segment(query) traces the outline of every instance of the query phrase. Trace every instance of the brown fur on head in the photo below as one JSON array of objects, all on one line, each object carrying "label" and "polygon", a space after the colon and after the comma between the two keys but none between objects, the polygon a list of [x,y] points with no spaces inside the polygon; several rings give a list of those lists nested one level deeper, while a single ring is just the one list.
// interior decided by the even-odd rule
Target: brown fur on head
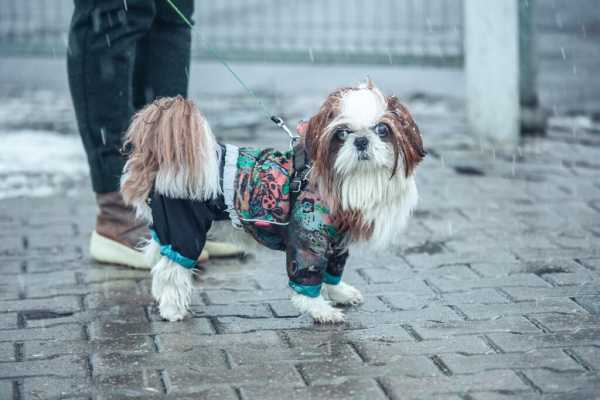
[{"label": "brown fur on head", "polygon": [[[348,127],[353,141],[358,136],[370,137],[370,150],[374,155],[373,160],[379,156],[390,161],[378,170],[386,170],[389,180],[398,179],[408,179],[416,166],[426,154],[424,150],[420,133],[414,120],[404,105],[394,96],[385,97],[370,81],[357,87],[347,87],[338,89],[328,96],[318,112],[309,120],[304,139],[306,150],[313,164],[311,176],[312,183],[317,186],[322,196],[334,213],[339,226],[344,230],[352,232],[354,237],[369,237],[373,228],[370,222],[365,220],[363,210],[349,206],[341,196],[343,184],[353,173],[366,173],[360,170],[366,164],[356,163],[357,169],[353,170],[351,165],[346,171],[342,168],[345,162],[342,149],[346,151],[345,157],[348,157],[348,143],[338,138],[338,130],[342,127]],[[372,106],[371,113],[373,117],[352,115],[362,113],[360,101],[353,99],[364,95],[366,90],[373,95],[365,105]],[[389,134],[384,137],[374,136],[373,126],[381,122],[389,126]],[[373,197],[373,206],[379,200]],[[389,152],[388,155],[377,154]]]},{"label": "brown fur on head", "polygon": [[424,149],[421,135],[419,129],[407,108],[394,96],[386,97],[387,112],[380,121],[388,123],[391,127],[394,134],[392,143],[394,147],[395,162],[392,174],[397,172],[399,158],[401,157],[403,161],[403,168],[406,178],[410,175],[418,163],[424,158],[427,153]]},{"label": "brown fur on head", "polygon": [[121,183],[121,191],[126,203],[135,205],[147,198],[155,184],[158,191],[173,197],[190,198],[208,198],[216,194],[206,188],[207,182],[216,179],[207,175],[206,167],[206,161],[215,158],[216,145],[207,123],[192,101],[179,96],[173,98],[161,98],[146,106],[135,115],[126,133],[124,146],[129,152]]},{"label": "brown fur on head", "polygon": [[341,98],[344,93],[353,88],[345,87],[336,90],[329,94],[317,113],[309,119],[307,128],[303,138],[305,148],[309,158],[312,162],[313,168],[311,175],[312,183],[320,186],[321,193],[324,198],[330,207],[337,208],[339,202],[333,192],[334,188],[334,177],[333,164],[335,160],[335,155],[334,151],[340,149],[332,141],[332,131],[327,129],[333,120],[339,115]]}]

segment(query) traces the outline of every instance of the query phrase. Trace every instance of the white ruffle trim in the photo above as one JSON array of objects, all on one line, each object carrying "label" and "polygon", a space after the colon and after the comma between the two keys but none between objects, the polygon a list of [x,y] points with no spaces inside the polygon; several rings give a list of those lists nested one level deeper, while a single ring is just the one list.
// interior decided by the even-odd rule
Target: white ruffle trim
[{"label": "white ruffle trim", "polygon": [[223,191],[226,208],[233,226],[238,227],[242,226],[234,205],[235,187],[235,180],[237,173],[237,162],[239,154],[239,149],[237,146],[226,144],[224,168],[223,173]]}]

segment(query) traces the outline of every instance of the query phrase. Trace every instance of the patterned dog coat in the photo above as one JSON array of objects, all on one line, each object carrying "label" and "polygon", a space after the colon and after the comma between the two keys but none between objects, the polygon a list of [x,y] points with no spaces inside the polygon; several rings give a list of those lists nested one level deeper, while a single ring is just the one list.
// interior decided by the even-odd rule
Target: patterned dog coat
[{"label": "patterned dog coat", "polygon": [[271,249],[285,251],[289,286],[299,293],[312,297],[319,296],[322,282],[329,284],[339,284],[348,253],[342,245],[343,235],[336,228],[330,211],[317,192],[306,186],[296,194],[290,190],[293,170],[293,152],[282,152],[271,149],[258,149],[225,145],[221,152],[221,186],[223,194],[216,199],[209,201],[200,201],[185,199],[173,199],[156,192],[151,195],[150,205],[154,222],[151,228],[154,238],[160,245],[162,255],[187,268],[193,268],[203,248],[207,233],[213,221],[229,217],[234,225],[242,228],[262,244]]}]

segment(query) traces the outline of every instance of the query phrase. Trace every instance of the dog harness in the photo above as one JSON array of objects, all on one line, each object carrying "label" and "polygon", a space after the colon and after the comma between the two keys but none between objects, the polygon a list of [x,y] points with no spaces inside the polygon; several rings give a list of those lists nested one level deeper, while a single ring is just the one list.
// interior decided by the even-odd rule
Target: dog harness
[{"label": "dog harness", "polygon": [[282,152],[272,149],[258,149],[223,145],[221,150],[220,167],[221,186],[223,194],[210,201],[201,201],[186,199],[173,199],[155,191],[151,194],[149,202],[153,218],[152,232],[154,240],[159,243],[162,255],[186,268],[193,268],[204,246],[206,235],[213,221],[229,218],[234,226],[241,228],[253,236],[257,241],[271,249],[285,251],[289,286],[297,292],[312,297],[320,295],[321,283],[336,284],[340,282],[348,252],[342,245],[343,235],[336,228],[330,210],[314,189],[307,184],[310,166],[303,147],[299,145],[292,151]]}]

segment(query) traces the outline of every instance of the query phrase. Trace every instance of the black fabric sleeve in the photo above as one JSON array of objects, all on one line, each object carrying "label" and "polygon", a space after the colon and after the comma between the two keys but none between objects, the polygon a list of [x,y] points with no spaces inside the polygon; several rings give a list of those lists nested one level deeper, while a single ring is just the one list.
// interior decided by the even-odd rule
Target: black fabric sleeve
[{"label": "black fabric sleeve", "polygon": [[170,198],[155,192],[152,196],[150,206],[152,211],[153,223],[153,228],[157,235],[161,245],[171,245],[173,249],[185,257],[193,260],[197,260],[205,244],[207,233],[211,226],[213,219],[213,211],[210,203],[191,200]]}]

